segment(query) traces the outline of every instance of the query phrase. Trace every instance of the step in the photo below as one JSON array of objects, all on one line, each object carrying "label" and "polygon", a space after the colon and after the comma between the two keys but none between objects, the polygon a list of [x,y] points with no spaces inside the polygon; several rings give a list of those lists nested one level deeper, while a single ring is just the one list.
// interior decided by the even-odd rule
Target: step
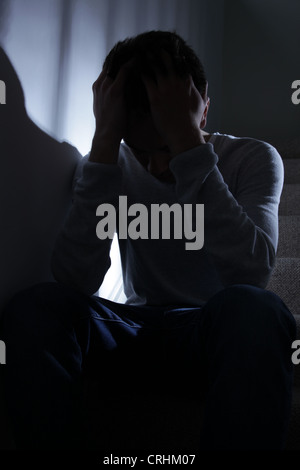
[{"label": "step", "polygon": [[300,258],[300,214],[295,216],[279,216],[279,240],[277,254],[278,257],[285,257]]},{"label": "step", "polygon": [[295,184],[300,183],[300,158],[296,158],[292,159],[283,159],[284,171],[285,175],[284,179],[285,183],[290,184]]},{"label": "step", "polygon": [[298,184],[285,183],[283,187],[279,208],[279,215],[300,215],[300,183]]},{"label": "step", "polygon": [[[296,378],[295,384],[293,388],[292,395],[292,402],[291,413],[289,422],[289,426],[285,450],[288,451],[300,451],[300,441],[299,437],[300,433],[300,395],[299,378]],[[300,374],[300,364],[294,367],[295,374]]]},{"label": "step", "polygon": [[299,284],[300,274],[300,258],[279,258],[277,257],[274,269],[268,285],[266,289],[276,293],[286,304],[293,314],[300,314],[300,288]]}]

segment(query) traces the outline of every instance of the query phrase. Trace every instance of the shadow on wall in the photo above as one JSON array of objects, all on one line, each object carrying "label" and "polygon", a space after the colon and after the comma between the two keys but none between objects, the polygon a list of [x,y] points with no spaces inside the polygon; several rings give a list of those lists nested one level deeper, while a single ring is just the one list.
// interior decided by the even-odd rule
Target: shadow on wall
[{"label": "shadow on wall", "polygon": [[78,162],[81,156],[77,150],[66,142],[60,143],[40,129],[27,115],[22,87],[17,75],[4,50],[0,47],[0,78],[6,85],[6,104],[0,105],[0,264],[0,318],[4,306],[16,292],[37,283],[53,280],[50,267],[51,252],[57,235],[71,204],[72,179]]}]

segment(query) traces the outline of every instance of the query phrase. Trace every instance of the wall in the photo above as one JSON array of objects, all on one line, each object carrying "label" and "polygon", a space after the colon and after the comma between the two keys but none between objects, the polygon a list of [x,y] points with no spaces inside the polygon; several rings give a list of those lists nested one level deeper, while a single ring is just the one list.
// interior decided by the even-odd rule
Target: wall
[{"label": "wall", "polygon": [[296,0],[165,0],[45,0],[0,0],[0,41],[8,53],[20,76],[24,88],[28,110],[32,118],[45,130],[57,138],[69,140],[83,153],[88,152],[94,127],[94,122],[91,110],[92,99],[91,84],[98,74],[102,62],[110,47],[119,39],[152,28],[175,29],[188,41],[200,56],[207,70],[211,107],[208,118],[207,130],[224,132],[239,135],[248,135],[266,140],[277,145],[298,137],[300,107],[291,103],[291,83],[300,77],[300,64],[298,48],[300,41],[300,29],[297,24],[300,13],[300,2]]},{"label": "wall", "polygon": [[223,0],[149,0],[42,0],[0,0],[0,40],[19,74],[25,93],[27,108],[32,119],[47,132],[60,140],[68,140],[84,154],[89,151],[94,128],[94,117],[92,111],[92,84],[100,72],[103,61],[110,48],[119,40],[150,29],[174,29],[186,39],[199,55],[207,69],[210,80],[210,91],[216,98],[212,105],[209,122],[213,127],[217,127],[220,114],[221,94],[220,84],[222,43],[221,39],[223,18]]},{"label": "wall", "polygon": [[223,96],[221,124],[220,131],[238,135],[247,135],[266,140],[277,146],[299,137],[300,106],[295,106],[291,101],[291,85],[293,81],[300,78],[300,30],[299,26],[300,10],[300,2],[296,0],[233,0],[225,2],[224,13],[223,60],[223,77],[222,84]]}]

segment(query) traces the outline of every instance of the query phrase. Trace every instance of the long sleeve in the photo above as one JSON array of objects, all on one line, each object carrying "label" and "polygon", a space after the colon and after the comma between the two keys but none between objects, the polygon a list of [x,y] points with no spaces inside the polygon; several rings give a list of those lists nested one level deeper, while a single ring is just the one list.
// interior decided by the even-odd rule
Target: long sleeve
[{"label": "long sleeve", "polygon": [[97,236],[96,227],[99,219],[96,215],[96,208],[103,203],[109,203],[116,207],[118,199],[122,177],[121,170],[117,165],[111,165],[89,162],[85,156],[82,161],[78,170],[74,187],[72,207],[67,217],[63,228],[57,239],[52,257],[52,272],[57,281],[70,285],[89,295],[93,294],[98,290],[111,263],[109,254],[112,240],[108,238],[101,241]]},{"label": "long sleeve", "polygon": [[274,264],[278,238],[278,208],[283,182],[283,166],[280,156],[272,146],[263,142],[245,139],[245,143],[239,140],[238,147],[239,160],[234,161],[234,148],[231,149],[231,157],[238,169],[236,173],[234,186],[230,192],[218,167],[219,160],[210,142],[174,158],[170,165],[176,180],[176,188],[178,199],[183,203],[199,203],[204,204],[204,248],[212,259],[221,281],[224,286],[236,283],[246,283],[262,287],[266,286]]}]

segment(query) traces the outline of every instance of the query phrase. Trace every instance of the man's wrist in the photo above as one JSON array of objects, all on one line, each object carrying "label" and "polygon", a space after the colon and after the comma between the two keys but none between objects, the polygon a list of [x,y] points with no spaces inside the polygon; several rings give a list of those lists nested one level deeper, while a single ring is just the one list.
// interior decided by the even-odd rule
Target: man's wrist
[{"label": "man's wrist", "polygon": [[200,130],[196,129],[198,130],[193,130],[183,135],[177,135],[170,147],[171,152],[174,156],[206,143],[206,142]]},{"label": "man's wrist", "polygon": [[93,162],[109,164],[116,164],[118,159],[119,152],[120,140],[114,137],[106,135],[95,133],[92,143],[92,146],[89,157],[89,161]]}]

